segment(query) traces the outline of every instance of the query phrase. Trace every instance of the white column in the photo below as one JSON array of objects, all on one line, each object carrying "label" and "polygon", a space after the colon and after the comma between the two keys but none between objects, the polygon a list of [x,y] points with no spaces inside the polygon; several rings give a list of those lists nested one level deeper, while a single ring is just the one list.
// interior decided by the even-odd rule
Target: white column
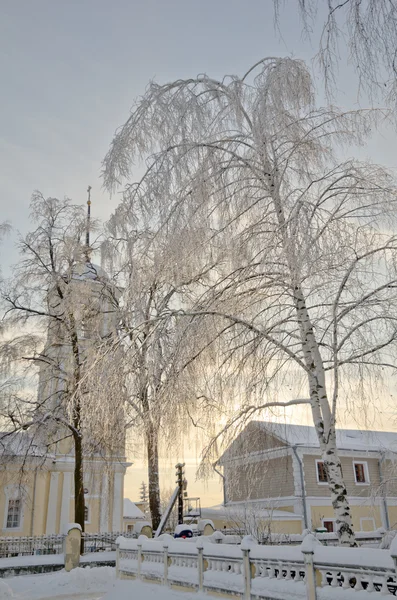
[{"label": "white column", "polygon": [[61,512],[60,523],[60,532],[62,533],[67,524],[70,522],[70,503],[71,499],[73,472],[64,472],[64,476],[62,494]]},{"label": "white column", "polygon": [[122,510],[121,510],[123,502],[122,493],[123,495],[123,473],[115,473],[114,478],[113,504],[112,531],[122,531]]},{"label": "white column", "polygon": [[51,472],[50,477],[50,486],[48,503],[47,510],[46,534],[56,534],[56,515],[57,511],[58,491],[58,484],[59,472]]},{"label": "white column", "polygon": [[109,532],[109,490],[108,475],[104,474],[102,478],[101,498],[100,505],[100,532]]}]

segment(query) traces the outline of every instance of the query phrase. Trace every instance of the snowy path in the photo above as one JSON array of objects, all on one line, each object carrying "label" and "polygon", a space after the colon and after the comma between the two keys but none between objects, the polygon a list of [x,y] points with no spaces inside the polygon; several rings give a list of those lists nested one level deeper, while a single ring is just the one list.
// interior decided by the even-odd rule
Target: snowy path
[{"label": "snowy path", "polygon": [[115,569],[111,567],[99,567],[97,568],[79,568],[69,573],[62,571],[42,575],[22,576],[0,580],[0,600],[132,600],[158,600],[161,591],[161,600],[208,600],[207,596],[195,593],[184,593],[168,589],[159,585],[135,581],[117,580],[115,576]]}]

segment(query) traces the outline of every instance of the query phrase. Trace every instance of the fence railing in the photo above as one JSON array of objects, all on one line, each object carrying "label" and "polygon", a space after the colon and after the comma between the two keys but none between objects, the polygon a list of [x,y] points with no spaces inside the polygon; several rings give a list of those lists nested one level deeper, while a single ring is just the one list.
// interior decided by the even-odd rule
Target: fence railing
[{"label": "fence railing", "polygon": [[[332,599],[359,598],[353,592],[362,591],[368,599],[397,595],[397,579],[395,565],[397,561],[397,548],[386,550],[363,548],[334,548],[321,545],[313,535],[307,535],[300,546],[266,546],[243,542],[241,546],[211,543],[203,537],[191,540],[148,540],[141,537],[137,540],[120,538],[117,543],[116,567],[118,576],[122,578],[134,577],[156,580],[166,585],[170,584],[188,586],[194,589],[236,594],[246,600],[252,597],[275,598],[299,598],[303,600]],[[326,596],[321,590],[327,588]]]},{"label": "fence railing", "polygon": [[85,553],[91,552],[95,552],[108,551],[116,550],[116,541],[121,535],[128,539],[136,537],[136,535],[132,532],[87,533],[88,532],[83,532],[82,536],[84,540],[84,549]]},{"label": "fence railing", "polygon": [[0,558],[18,556],[41,555],[61,554],[63,551],[63,543],[65,536],[63,535],[49,535],[47,536],[15,537],[0,537]]},{"label": "fence railing", "polygon": [[[0,558],[22,556],[62,554],[65,535],[59,534],[49,535],[25,537],[0,537]],[[83,533],[85,552],[96,552],[116,550],[116,540],[121,535],[130,538],[134,536],[134,533],[112,532],[110,533]]]},{"label": "fence railing", "polygon": [[[262,545],[268,545],[272,544],[279,545],[283,544],[294,545],[299,545],[303,542],[304,534],[271,533],[267,534],[254,532],[254,537],[258,539],[258,543]],[[380,543],[385,532],[384,530],[374,530],[376,531],[362,532],[357,532],[355,534],[360,546],[369,546],[374,547]],[[317,539],[321,541],[324,545],[335,546],[339,545],[339,541],[336,533],[332,532],[333,533],[316,533],[315,535]],[[243,537],[252,532],[239,528],[225,528],[220,532],[226,535],[236,535]]]}]

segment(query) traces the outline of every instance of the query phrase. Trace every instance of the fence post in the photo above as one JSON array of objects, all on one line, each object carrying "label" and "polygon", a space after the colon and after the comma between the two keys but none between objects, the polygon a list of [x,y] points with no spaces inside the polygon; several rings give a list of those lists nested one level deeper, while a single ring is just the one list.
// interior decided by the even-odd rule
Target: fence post
[{"label": "fence post", "polygon": [[198,568],[198,588],[199,592],[203,592],[204,582],[204,569],[203,546],[203,541],[199,538],[197,542],[198,556],[197,560]]},{"label": "fence post", "polygon": [[116,577],[118,580],[119,576],[119,572],[120,550],[120,544],[122,540],[121,537],[123,536],[121,536],[117,538],[115,544],[116,542]]},{"label": "fence post", "polygon": [[304,557],[305,570],[306,576],[305,578],[306,580],[307,600],[317,600],[316,587],[316,576],[314,564],[314,547],[319,543],[316,539],[312,534],[308,534],[304,539],[300,547]]},{"label": "fence post", "polygon": [[248,548],[242,548],[243,558],[243,565],[244,587],[244,592],[243,596],[244,600],[250,600],[251,594],[251,576],[250,555],[249,557],[250,549]]},{"label": "fence post", "polygon": [[392,558],[394,563],[396,575],[397,573],[397,535],[395,535],[395,536],[392,540],[390,546],[390,554]]},{"label": "fence post", "polygon": [[164,562],[164,569],[163,580],[164,585],[168,585],[168,545],[164,545],[163,548],[163,552],[164,552],[163,556]]},{"label": "fence post", "polygon": [[142,554],[142,543],[138,544],[137,543],[138,551],[138,555],[137,574],[137,578],[140,579],[141,579],[141,572]]},{"label": "fence post", "polygon": [[79,566],[80,554],[80,545],[82,532],[79,524],[72,523],[67,526],[66,531],[66,535],[64,543],[64,558],[65,570],[68,572],[75,568]]}]

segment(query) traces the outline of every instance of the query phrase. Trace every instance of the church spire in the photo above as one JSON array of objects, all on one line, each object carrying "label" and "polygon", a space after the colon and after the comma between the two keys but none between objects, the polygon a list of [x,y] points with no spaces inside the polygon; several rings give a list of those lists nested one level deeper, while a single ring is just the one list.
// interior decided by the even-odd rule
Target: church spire
[{"label": "church spire", "polygon": [[90,257],[90,230],[91,208],[91,186],[89,185],[87,189],[88,196],[87,203],[87,211],[86,232],[86,254],[87,260],[89,263]]}]

